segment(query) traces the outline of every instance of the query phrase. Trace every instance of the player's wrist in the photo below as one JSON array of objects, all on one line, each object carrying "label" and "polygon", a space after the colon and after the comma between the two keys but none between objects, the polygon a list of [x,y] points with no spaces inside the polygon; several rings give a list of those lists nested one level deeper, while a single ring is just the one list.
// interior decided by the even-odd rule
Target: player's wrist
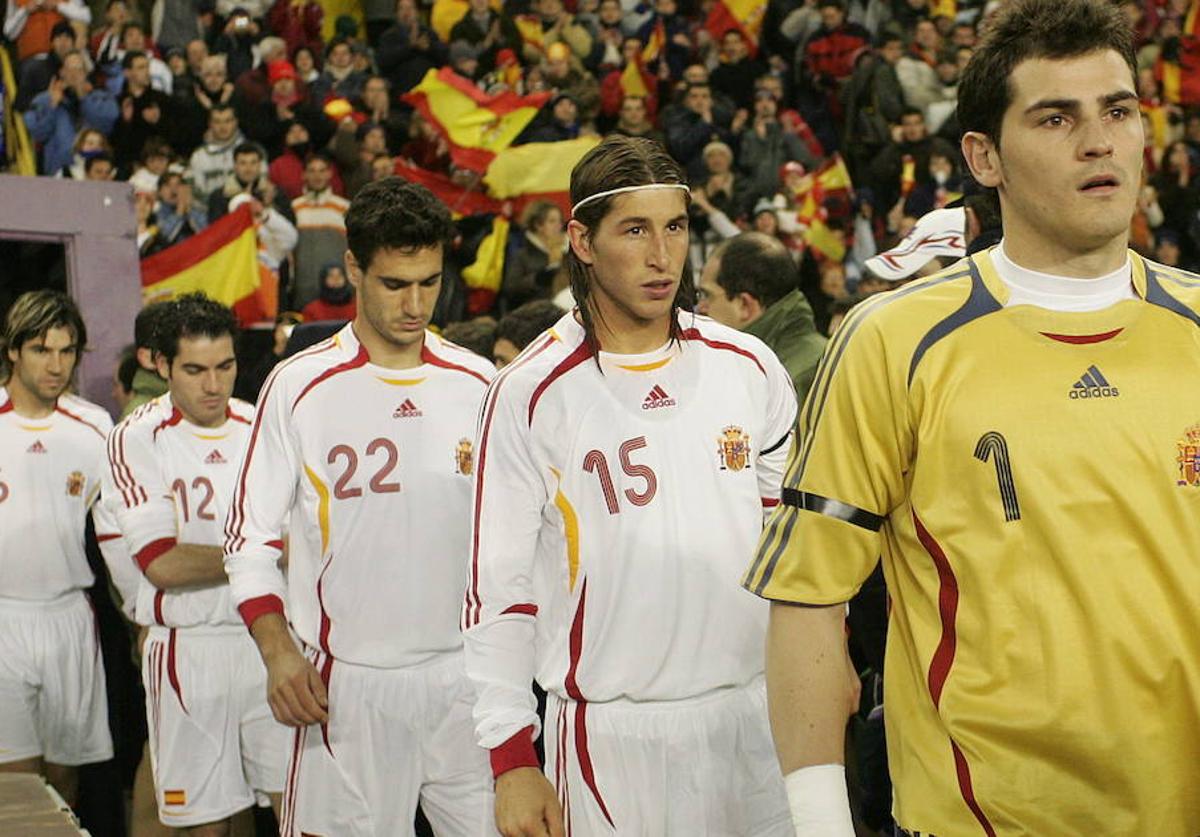
[{"label": "player's wrist", "polygon": [[794,771],[785,776],[785,786],[793,823],[797,833],[814,837],[854,837],[855,833],[851,817],[844,766],[840,764],[826,764],[806,767]]},{"label": "player's wrist", "polygon": [[533,742],[534,727],[530,725],[520,730],[501,744],[490,750],[489,754],[494,778],[498,779],[504,774],[516,769],[524,767],[540,768],[539,762]]}]

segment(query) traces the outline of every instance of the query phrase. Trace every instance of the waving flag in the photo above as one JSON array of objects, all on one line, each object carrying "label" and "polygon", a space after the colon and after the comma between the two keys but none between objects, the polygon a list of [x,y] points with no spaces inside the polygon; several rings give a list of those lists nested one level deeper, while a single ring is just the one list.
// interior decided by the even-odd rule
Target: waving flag
[{"label": "waving flag", "polygon": [[538,93],[522,96],[510,91],[489,96],[447,66],[438,70],[430,69],[420,83],[401,98],[414,107],[451,145],[451,157],[455,165],[483,174],[497,153],[508,147],[550,97],[550,93]]},{"label": "waving flag", "polygon": [[728,30],[736,29],[742,32],[750,49],[751,56],[756,54],[759,37],[767,4],[765,0],[717,0],[704,23],[704,27],[718,43]]},{"label": "waving flag", "polygon": [[246,205],[219,219],[200,233],[141,261],[141,280],[144,303],[167,300],[196,290],[232,308],[242,325],[273,319],[276,313],[278,292],[277,281],[271,271],[259,262],[256,228],[250,206]]},{"label": "waving flag", "polygon": [[596,136],[555,142],[527,144],[510,148],[498,154],[489,167],[484,180],[491,195],[497,199],[514,201],[517,213],[526,204],[534,200],[549,200],[558,204],[567,218],[570,213],[570,172],[583,156],[600,141]]}]

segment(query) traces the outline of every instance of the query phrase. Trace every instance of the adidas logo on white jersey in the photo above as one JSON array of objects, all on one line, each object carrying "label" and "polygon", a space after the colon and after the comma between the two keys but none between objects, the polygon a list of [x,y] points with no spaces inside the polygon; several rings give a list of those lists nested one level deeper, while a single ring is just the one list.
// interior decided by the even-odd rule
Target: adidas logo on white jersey
[{"label": "adidas logo on white jersey", "polygon": [[26,449],[28,453],[42,454],[47,453],[47,449],[40,440],[37,440]]},{"label": "adidas logo on white jersey", "polygon": [[408,418],[419,417],[423,415],[422,411],[417,407],[411,399],[406,399],[393,413],[393,418]]},{"label": "adidas logo on white jersey", "polygon": [[642,410],[649,410],[674,406],[676,405],[676,401],[667,394],[659,385],[655,385],[650,391],[643,401],[642,406]]},{"label": "adidas logo on white jersey", "polygon": [[226,464],[227,461],[218,449],[214,449],[204,460],[204,464]]},{"label": "adidas logo on white jersey", "polygon": [[1091,365],[1079,380],[1074,383],[1069,393],[1069,399],[1079,399],[1118,397],[1119,393],[1118,389],[1110,384],[1095,365]]}]

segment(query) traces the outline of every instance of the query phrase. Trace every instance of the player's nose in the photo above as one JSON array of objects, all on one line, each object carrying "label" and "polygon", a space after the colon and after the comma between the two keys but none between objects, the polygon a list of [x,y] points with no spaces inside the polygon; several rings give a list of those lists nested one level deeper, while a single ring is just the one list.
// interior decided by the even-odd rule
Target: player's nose
[{"label": "player's nose", "polygon": [[666,237],[663,233],[655,233],[650,237],[649,244],[649,249],[647,255],[647,265],[660,270],[667,270],[670,260]]}]

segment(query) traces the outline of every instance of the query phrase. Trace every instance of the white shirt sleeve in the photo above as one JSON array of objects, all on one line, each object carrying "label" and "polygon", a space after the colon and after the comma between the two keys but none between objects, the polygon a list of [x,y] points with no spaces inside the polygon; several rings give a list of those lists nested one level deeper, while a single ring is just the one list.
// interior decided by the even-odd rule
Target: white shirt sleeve
[{"label": "white shirt sleeve", "polygon": [[120,501],[112,481],[111,470],[106,468],[103,475],[100,501],[93,505],[92,510],[95,531],[99,548],[113,584],[121,599],[120,605],[122,613],[131,621],[135,621],[135,615],[138,589],[141,576],[120,530],[112,505],[114,496]]},{"label": "white shirt sleeve", "polygon": [[225,529],[225,569],[229,580],[232,598],[249,627],[259,615],[268,612],[283,613],[286,596],[286,580],[278,564],[282,551],[287,516],[292,505],[300,465],[289,434],[290,404],[286,387],[279,385],[278,377],[283,368],[279,368],[265,383],[247,448],[243,455]]},{"label": "white shirt sleeve", "polygon": [[17,5],[16,0],[8,0],[3,32],[6,38],[15,42],[25,27],[29,14],[29,7]]},{"label": "white shirt sleeve", "polygon": [[767,410],[766,434],[756,464],[757,476],[764,514],[769,514],[779,502],[783,477],[794,433],[798,407],[793,383],[786,370],[774,355],[769,351],[762,354],[767,373],[769,392]]},{"label": "white shirt sleeve", "polygon": [[474,715],[478,741],[483,748],[494,749],[528,726],[538,729],[536,705],[531,689],[534,672],[534,647],[537,604],[534,600],[532,574],[546,488],[534,463],[528,425],[517,390],[501,389],[508,377],[502,376],[492,383],[485,401],[476,448],[478,452],[472,533],[473,550],[463,617],[466,670],[479,691]]},{"label": "white shirt sleeve", "polygon": [[127,548],[144,572],[158,543],[177,537],[177,525],[174,500],[169,486],[164,483],[159,466],[160,453],[155,450],[152,427],[146,421],[125,421],[109,435],[108,452],[109,476],[115,489],[109,499],[118,526],[125,539]]}]

